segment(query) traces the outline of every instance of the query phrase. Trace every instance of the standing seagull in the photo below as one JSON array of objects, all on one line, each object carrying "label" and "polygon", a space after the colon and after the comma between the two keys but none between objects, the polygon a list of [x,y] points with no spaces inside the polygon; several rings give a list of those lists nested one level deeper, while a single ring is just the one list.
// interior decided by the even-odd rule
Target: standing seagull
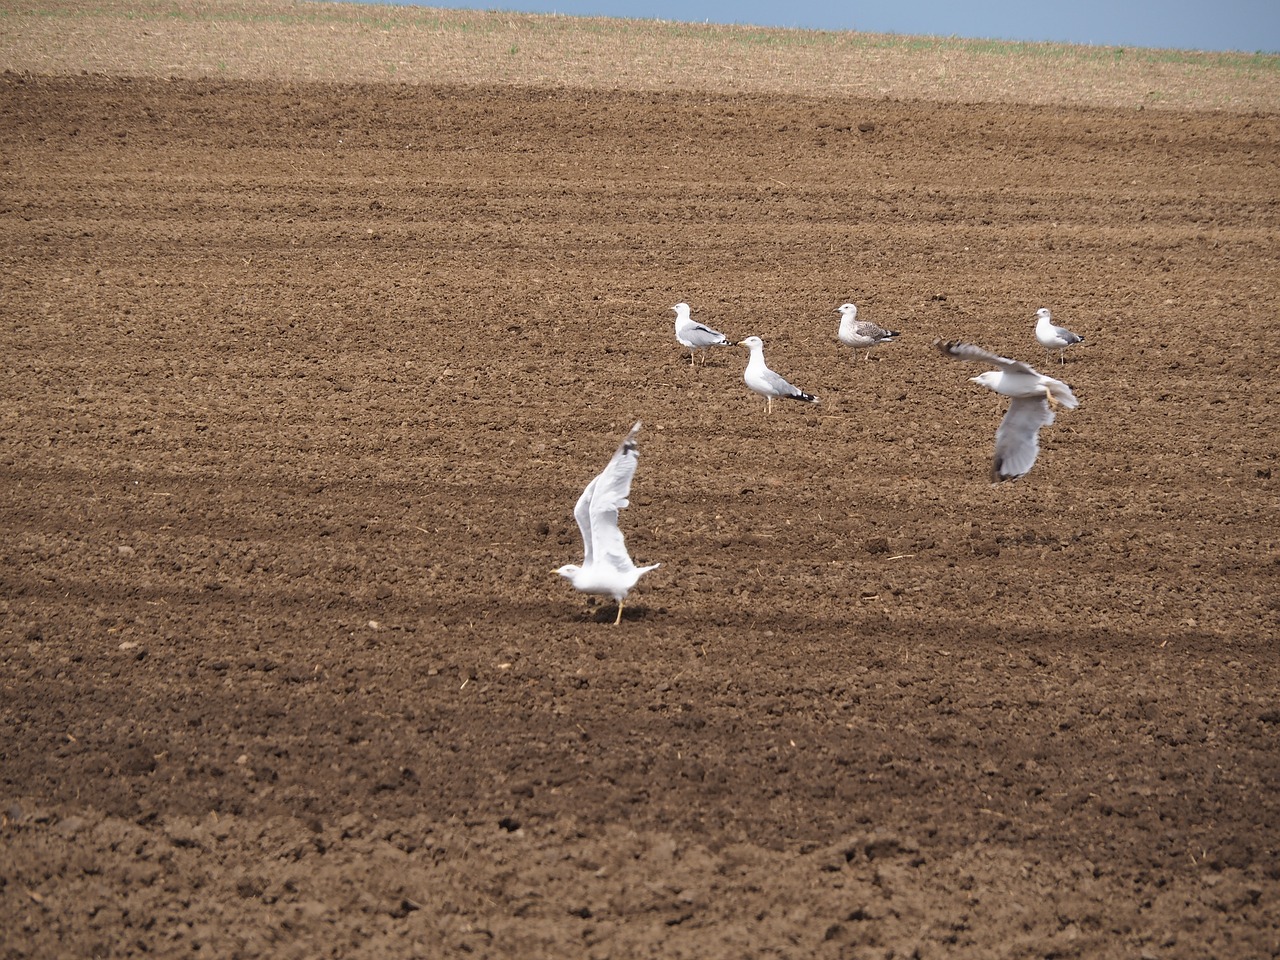
[{"label": "standing seagull", "polygon": [[1035,335],[1038,342],[1048,350],[1058,349],[1060,354],[1060,364],[1064,363],[1065,348],[1071,345],[1083,342],[1085,338],[1065,328],[1052,323],[1050,310],[1046,308],[1037,309],[1037,321],[1035,329]]},{"label": "standing seagull", "polygon": [[888,330],[869,321],[857,319],[857,307],[851,303],[845,303],[837,311],[841,316],[838,335],[840,341],[854,349],[855,358],[858,350],[864,350],[864,360],[869,359],[872,348],[880,344],[894,342],[894,338],[900,336],[900,332]]},{"label": "standing seagull", "polygon": [[969,379],[999,394],[1011,398],[1010,405],[996,433],[994,457],[991,473],[992,482],[1017,479],[1029,472],[1037,457],[1039,449],[1038,434],[1041,427],[1051,425],[1056,418],[1051,405],[1056,402],[1068,409],[1077,408],[1078,402],[1067,384],[1039,373],[1025,363],[999,356],[972,344],[938,340],[934,344],[943,354],[958,360],[990,363],[998,368]]},{"label": "standing seagull", "polygon": [[750,336],[739,342],[738,346],[747,346],[750,350],[750,356],[743,378],[748,388],[766,398],[766,412],[771,414],[772,398],[779,397],[813,403],[818,403],[818,398],[802,391],[768,368],[765,363],[763,353],[763,341],[757,336]]},{"label": "standing seagull", "polygon": [[693,321],[690,316],[690,306],[682,301],[670,309],[676,311],[675,328],[676,339],[684,346],[691,350],[691,367],[697,352],[701,351],[703,363],[705,365],[707,349],[713,346],[730,346],[734,345],[726,336],[718,331]]},{"label": "standing seagull", "polygon": [[605,469],[589,483],[576,503],[574,515],[583,539],[584,559],[582,566],[567,564],[553,571],[569,580],[577,591],[586,593],[612,596],[618,604],[615,625],[621,622],[624,598],[643,575],[661,564],[657,564],[636,568],[629,556],[618,523],[618,512],[629,505],[628,497],[638,458],[637,436],[642,424],[638,420],[616,451]]}]

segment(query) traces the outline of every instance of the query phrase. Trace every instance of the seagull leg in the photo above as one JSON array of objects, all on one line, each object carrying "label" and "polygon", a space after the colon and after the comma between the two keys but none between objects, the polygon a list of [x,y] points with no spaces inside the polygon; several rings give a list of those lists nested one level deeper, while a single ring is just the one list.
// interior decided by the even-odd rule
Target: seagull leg
[{"label": "seagull leg", "polygon": [[623,608],[624,604],[622,600],[619,600],[618,605],[617,615],[615,621],[615,626],[620,624],[622,618]]}]

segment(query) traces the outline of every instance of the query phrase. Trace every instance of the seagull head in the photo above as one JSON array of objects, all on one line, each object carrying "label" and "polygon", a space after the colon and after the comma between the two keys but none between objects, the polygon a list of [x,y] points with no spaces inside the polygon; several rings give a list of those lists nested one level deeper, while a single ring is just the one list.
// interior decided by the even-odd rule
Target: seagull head
[{"label": "seagull head", "polygon": [[1051,320],[1051,311],[1047,308],[1039,308],[1036,312],[1036,316],[1039,321],[1048,322]]},{"label": "seagull head", "polygon": [[690,307],[686,302],[681,302],[670,308],[677,313],[677,316],[688,317],[690,313]]},{"label": "seagull head", "polygon": [[575,564],[566,564],[551,571],[573,582],[574,582],[583,569]]},{"label": "seagull head", "polygon": [[1001,376],[1000,371],[987,371],[977,376],[968,378],[973,382],[997,392],[997,385]]},{"label": "seagull head", "polygon": [[763,346],[763,341],[757,336],[752,335],[738,341],[737,345],[748,347],[749,349],[762,348]]},{"label": "seagull head", "polygon": [[857,307],[851,303],[846,303],[838,308],[837,312],[843,315],[856,316],[857,312]]}]

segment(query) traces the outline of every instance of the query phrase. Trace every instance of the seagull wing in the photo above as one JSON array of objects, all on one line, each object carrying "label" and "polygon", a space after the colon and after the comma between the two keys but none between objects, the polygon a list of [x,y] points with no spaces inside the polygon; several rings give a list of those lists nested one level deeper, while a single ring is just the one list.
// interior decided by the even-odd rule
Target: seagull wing
[{"label": "seagull wing", "polygon": [[694,324],[691,331],[687,331],[698,335],[699,339],[708,345],[727,344],[727,337],[722,333],[714,329],[701,324]]},{"label": "seagull wing", "polygon": [[[588,518],[585,528],[580,516],[578,525],[584,529],[584,538],[589,538],[590,542],[586,549],[587,562],[607,562],[619,570],[631,569],[633,564],[626,549],[623,535],[618,525],[619,511],[629,505],[628,497],[638,460],[637,436],[642,424],[637,422],[615,452],[607,467],[592,481],[584,495],[589,501],[586,511]],[[575,517],[583,505],[581,499]]]},{"label": "seagull wing", "polygon": [[1024,362],[1002,357],[975,345],[965,342],[936,340],[934,345],[945,355],[957,360],[979,362],[990,364],[1007,373],[1027,374],[1038,377],[1038,372]]},{"label": "seagull wing", "polygon": [[586,487],[576,503],[574,510],[574,516],[580,531],[583,540],[584,560],[582,566],[587,568],[592,564],[593,551],[592,523],[590,513],[591,502],[598,483],[599,477],[595,477]]},{"label": "seagull wing", "polygon": [[855,322],[854,329],[859,336],[870,338],[877,341],[892,337],[899,336],[897,332],[886,329],[870,321],[859,320]]},{"label": "seagull wing", "polygon": [[693,348],[723,344],[727,345],[729,341],[723,333],[702,324],[694,322],[685,318],[678,318],[677,323],[677,338],[684,344]]},{"label": "seagull wing", "polygon": [[1041,427],[1054,423],[1054,414],[1046,399],[1042,397],[1014,397],[996,433],[995,448],[991,477],[993,482],[1016,479],[1026,474],[1035,462],[1039,450],[1038,433]]},{"label": "seagull wing", "polygon": [[776,395],[784,397],[794,397],[804,395],[801,390],[770,369],[766,368],[761,375],[761,378]]}]

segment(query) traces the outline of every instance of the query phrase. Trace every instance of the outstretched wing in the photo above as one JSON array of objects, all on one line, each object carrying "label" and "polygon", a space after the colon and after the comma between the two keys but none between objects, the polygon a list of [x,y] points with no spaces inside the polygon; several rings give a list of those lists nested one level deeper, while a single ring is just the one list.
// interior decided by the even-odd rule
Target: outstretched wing
[{"label": "outstretched wing", "polygon": [[582,566],[588,567],[592,564],[593,554],[592,522],[590,515],[590,507],[593,495],[598,483],[598,476],[589,483],[580,496],[574,508],[574,516],[580,531],[583,541],[584,560]]},{"label": "outstretched wing", "polygon": [[936,340],[934,344],[943,354],[957,360],[987,363],[1005,372],[1038,376],[1038,372],[1024,362],[1000,356],[975,345],[965,342]]},{"label": "outstretched wing", "polygon": [[1054,423],[1054,414],[1045,397],[1014,397],[996,433],[995,446],[991,477],[993,482],[1017,479],[1027,473],[1034,464],[1039,451],[1038,434],[1041,427]]},{"label": "outstretched wing", "polygon": [[[587,508],[588,520],[583,537],[591,541],[586,548],[587,566],[592,562],[607,562],[619,570],[630,569],[633,565],[625,546],[623,535],[618,525],[619,511],[629,505],[628,497],[638,460],[638,434],[642,423],[637,422],[617,449],[606,468],[595,478],[584,493],[584,499],[590,498]],[[578,526],[584,527],[581,518]],[[583,505],[580,499],[579,508]]]}]

